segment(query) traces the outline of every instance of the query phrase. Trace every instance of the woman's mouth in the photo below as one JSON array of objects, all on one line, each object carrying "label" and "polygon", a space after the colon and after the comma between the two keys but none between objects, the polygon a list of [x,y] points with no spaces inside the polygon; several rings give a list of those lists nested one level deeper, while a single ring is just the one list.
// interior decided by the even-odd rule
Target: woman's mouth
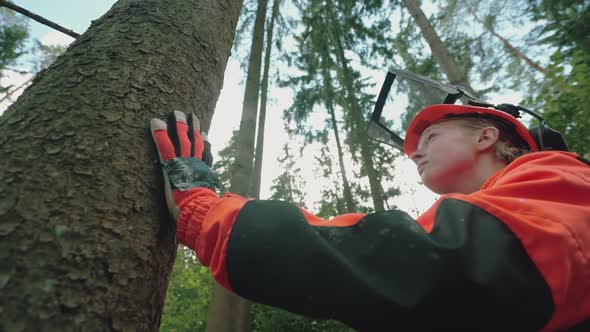
[{"label": "woman's mouth", "polygon": [[420,162],[417,166],[418,173],[421,174],[424,167],[427,163],[428,162]]}]

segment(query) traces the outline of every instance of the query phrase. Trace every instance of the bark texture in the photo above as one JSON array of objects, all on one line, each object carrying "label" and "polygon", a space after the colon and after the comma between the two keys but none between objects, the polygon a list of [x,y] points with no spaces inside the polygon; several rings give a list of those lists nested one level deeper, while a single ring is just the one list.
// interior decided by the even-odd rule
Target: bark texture
[{"label": "bark texture", "polygon": [[193,111],[202,119],[207,130],[220,91],[242,0],[121,0],[99,19],[48,69],[41,72],[14,105],[0,117],[0,183],[0,331],[158,331],[166,288],[176,249],[173,221],[169,218],[162,189],[161,171],[149,132],[149,120],[173,110]]},{"label": "bark texture", "polygon": [[450,55],[446,47],[434,29],[421,9],[418,0],[403,0],[407,8],[410,13],[414,18],[421,31],[424,38],[430,46],[433,55],[445,73],[450,83],[464,87],[473,94],[475,94],[475,92],[469,83],[464,73]]}]

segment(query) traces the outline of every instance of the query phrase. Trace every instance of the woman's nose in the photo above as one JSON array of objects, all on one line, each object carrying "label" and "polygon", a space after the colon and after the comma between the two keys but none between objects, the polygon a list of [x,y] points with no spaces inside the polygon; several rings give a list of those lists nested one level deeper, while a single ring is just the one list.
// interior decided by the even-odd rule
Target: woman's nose
[{"label": "woman's nose", "polygon": [[410,155],[410,159],[417,165],[421,158],[422,159],[424,155],[421,151],[417,149],[411,154]]}]

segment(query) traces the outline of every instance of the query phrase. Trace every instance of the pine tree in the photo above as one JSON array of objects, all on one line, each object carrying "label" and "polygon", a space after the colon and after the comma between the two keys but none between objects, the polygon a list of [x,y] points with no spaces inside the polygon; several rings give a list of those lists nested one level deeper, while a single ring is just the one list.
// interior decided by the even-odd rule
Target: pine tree
[{"label": "pine tree", "polygon": [[[371,197],[375,211],[384,211],[384,196],[378,173],[374,166],[372,155],[371,146],[365,131],[367,123],[357,94],[360,93],[359,88],[354,86],[358,76],[350,65],[350,61],[345,54],[345,48],[346,28],[342,24],[342,20],[337,19],[337,13],[335,5],[331,0],[327,0],[325,10],[326,18],[330,31],[331,39],[335,48],[336,59],[338,66],[340,85],[344,88],[345,102],[341,104],[350,117],[350,134],[353,142],[359,145],[363,171],[368,178],[371,191]],[[348,8],[340,8],[342,13],[346,13]],[[343,20],[349,24],[349,20]],[[348,15],[346,18],[352,18]]]},{"label": "pine tree", "polygon": [[213,169],[218,176],[220,183],[220,192],[223,193],[228,192],[230,187],[231,176],[235,170],[235,160],[237,153],[238,144],[237,143],[238,135],[238,131],[234,130],[230,139],[227,145],[218,152],[219,159],[215,161],[213,165]]},{"label": "pine tree", "polygon": [[[362,91],[368,86],[361,81],[359,73],[350,66],[351,61],[344,53],[352,51],[360,59],[385,52],[382,44],[387,38],[387,32],[390,28],[388,19],[379,1],[368,1],[360,3],[348,1],[339,2],[310,0],[302,9],[302,23],[306,27],[296,39],[299,45],[299,50],[296,55],[289,58],[303,73],[299,76],[290,78],[283,84],[294,87],[296,94],[294,104],[285,114],[285,119],[294,125],[294,132],[305,136],[308,142],[327,140],[329,127],[333,130],[340,162],[344,157],[344,143],[341,139],[346,138],[347,146],[355,161],[360,161],[363,173],[369,181],[372,194],[370,196],[376,210],[383,210],[383,190],[379,182],[379,175],[372,165],[371,146],[365,133],[367,113],[363,111],[365,103],[372,98]],[[301,123],[322,106],[325,107],[327,117],[324,128],[312,128]],[[340,182],[343,187],[346,205],[349,211],[356,209],[351,188],[355,186],[343,177]],[[339,121],[336,115],[337,108],[341,110],[343,126],[339,128]],[[347,176],[343,163],[339,163],[341,175]],[[375,23],[367,27],[364,21],[371,21]],[[355,157],[360,149],[360,158]],[[361,64],[366,64],[366,60],[361,60]],[[367,45],[354,47],[359,44]]]},{"label": "pine tree", "polygon": [[276,160],[282,165],[283,171],[277,178],[273,180],[273,184],[271,187],[271,195],[270,199],[287,201],[304,207],[305,195],[302,189],[305,185],[305,183],[301,177],[301,168],[296,167],[296,163],[287,143],[283,147],[283,155]]}]

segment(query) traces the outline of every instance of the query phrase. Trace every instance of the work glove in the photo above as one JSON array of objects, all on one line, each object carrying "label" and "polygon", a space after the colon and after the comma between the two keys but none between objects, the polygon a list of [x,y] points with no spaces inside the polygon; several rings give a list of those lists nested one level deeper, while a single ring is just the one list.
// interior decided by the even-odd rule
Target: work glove
[{"label": "work glove", "polygon": [[[177,223],[177,235],[180,242],[192,248],[193,243],[189,244],[184,242],[193,242],[200,229],[200,222],[212,204],[218,197],[214,190],[219,187],[219,181],[215,173],[211,170],[212,160],[211,147],[204,132],[200,132],[200,122],[196,115],[175,111],[168,114],[168,123],[158,119],[152,119],[150,125],[153,138],[157,148],[160,161],[163,170],[165,194],[168,208],[173,218]],[[191,239],[186,240],[187,232],[192,234],[188,234]]]}]

